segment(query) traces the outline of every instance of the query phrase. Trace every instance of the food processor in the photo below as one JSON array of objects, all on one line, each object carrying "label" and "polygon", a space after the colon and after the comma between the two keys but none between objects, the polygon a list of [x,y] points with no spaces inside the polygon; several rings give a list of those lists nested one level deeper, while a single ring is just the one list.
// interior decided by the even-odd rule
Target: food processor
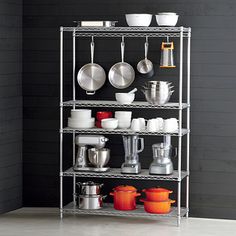
[{"label": "food processor", "polygon": [[[141,171],[141,165],[139,161],[139,157],[138,153],[142,152],[144,149],[144,139],[139,137],[138,135],[123,135],[122,138],[123,138],[123,142],[125,154],[125,162],[122,164],[121,169],[121,173],[134,174],[139,174]],[[140,149],[138,149],[139,141],[140,143]]]},{"label": "food processor", "polygon": [[176,156],[177,152],[177,148],[173,148],[171,145],[171,136],[169,135],[165,135],[164,138],[163,143],[159,143],[155,144],[152,145],[153,155],[153,161],[150,166],[149,169],[149,174],[164,175],[169,175],[173,173],[173,164],[171,160],[171,158]]}]

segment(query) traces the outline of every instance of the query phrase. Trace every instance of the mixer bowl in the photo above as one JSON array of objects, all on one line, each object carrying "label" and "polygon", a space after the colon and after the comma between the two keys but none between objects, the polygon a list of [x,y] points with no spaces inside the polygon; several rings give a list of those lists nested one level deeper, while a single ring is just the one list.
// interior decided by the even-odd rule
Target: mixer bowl
[{"label": "mixer bowl", "polygon": [[92,148],[88,150],[88,158],[90,162],[94,167],[98,168],[102,168],[107,164],[110,159],[110,149],[104,148],[99,149],[95,148]]}]

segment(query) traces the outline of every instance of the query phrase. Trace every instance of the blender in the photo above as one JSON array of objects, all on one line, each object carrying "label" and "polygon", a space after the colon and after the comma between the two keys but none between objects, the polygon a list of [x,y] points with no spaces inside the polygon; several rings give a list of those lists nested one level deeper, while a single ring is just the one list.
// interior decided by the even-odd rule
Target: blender
[{"label": "blender", "polygon": [[171,136],[169,135],[165,135],[164,138],[164,142],[162,143],[153,144],[152,146],[153,152],[153,159],[154,159],[149,168],[149,174],[154,174],[159,175],[157,174],[164,175],[169,175],[173,173],[173,164],[171,160],[171,158],[176,156],[177,152],[177,148],[173,148],[171,144]]},{"label": "blender", "polygon": [[[139,161],[139,157],[138,153],[142,152],[144,148],[144,139],[139,137],[138,135],[123,135],[122,138],[123,138],[123,142],[125,154],[125,162],[122,164],[121,169],[121,173],[128,174],[139,174],[141,171],[141,165]],[[139,143],[140,141],[140,149],[138,149]]]}]

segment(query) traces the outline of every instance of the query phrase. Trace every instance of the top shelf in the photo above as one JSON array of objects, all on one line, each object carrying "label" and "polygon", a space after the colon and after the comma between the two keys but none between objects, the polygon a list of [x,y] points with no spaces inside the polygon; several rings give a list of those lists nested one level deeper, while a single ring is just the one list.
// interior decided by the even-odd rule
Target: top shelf
[{"label": "top shelf", "polygon": [[181,36],[181,32],[183,32],[183,37],[190,37],[191,32],[191,28],[189,26],[189,28],[181,26],[182,27],[61,27],[60,30],[66,32],[74,32],[75,36],[82,37],[96,36],[103,37],[119,37],[123,36],[130,37],[144,37],[148,36],[153,37],[179,37]]}]

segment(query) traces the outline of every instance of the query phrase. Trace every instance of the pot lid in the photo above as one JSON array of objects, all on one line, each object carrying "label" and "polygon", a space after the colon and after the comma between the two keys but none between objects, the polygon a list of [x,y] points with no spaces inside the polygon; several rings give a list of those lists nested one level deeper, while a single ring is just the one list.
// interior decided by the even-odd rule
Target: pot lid
[{"label": "pot lid", "polygon": [[115,187],[114,190],[117,191],[137,191],[137,189],[135,187],[127,185],[122,185]]},{"label": "pot lid", "polygon": [[167,193],[173,192],[169,190],[164,188],[158,187],[154,187],[152,188],[146,189],[147,192],[169,192]]}]

